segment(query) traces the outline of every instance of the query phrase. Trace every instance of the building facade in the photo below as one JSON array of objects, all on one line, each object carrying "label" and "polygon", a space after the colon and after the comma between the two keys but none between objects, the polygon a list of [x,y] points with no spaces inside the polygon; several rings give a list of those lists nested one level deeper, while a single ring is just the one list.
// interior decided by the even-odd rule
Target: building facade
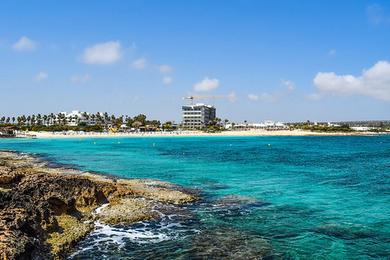
[{"label": "building facade", "polygon": [[190,105],[182,106],[182,126],[186,128],[194,129],[198,129],[204,127],[208,125],[210,121],[214,120],[216,117],[216,108],[213,106],[202,104],[196,104],[194,105]]}]

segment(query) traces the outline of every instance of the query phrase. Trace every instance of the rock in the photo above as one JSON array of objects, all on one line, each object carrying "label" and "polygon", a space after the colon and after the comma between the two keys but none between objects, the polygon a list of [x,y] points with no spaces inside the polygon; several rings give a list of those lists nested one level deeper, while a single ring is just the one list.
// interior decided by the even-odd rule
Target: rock
[{"label": "rock", "polygon": [[[129,224],[137,221],[153,219],[158,217],[153,208],[161,203],[178,205],[196,200],[195,196],[178,190],[176,186],[162,182],[147,180],[116,180],[100,175],[59,168],[53,168],[33,157],[10,152],[0,152],[0,185],[6,185],[12,187],[6,192],[0,192],[0,257],[4,259],[43,259],[64,258],[71,250],[73,246],[91,232],[94,228],[93,219],[112,224]],[[94,214],[94,210],[107,202],[108,206],[98,214]]]},{"label": "rock", "polygon": [[117,202],[111,203],[100,212],[97,217],[102,223],[107,224],[128,224],[140,221],[150,220],[158,217],[157,213],[153,211],[153,204],[151,201],[139,198],[126,198],[124,199],[119,199]]},{"label": "rock", "polygon": [[47,242],[50,245],[52,253],[57,256],[65,257],[70,248],[74,247],[79,241],[83,238],[90,232],[93,230],[94,226],[92,222],[81,222],[75,217],[68,215],[64,214],[56,217],[56,219],[61,230],[50,233]]},{"label": "rock", "polygon": [[19,172],[14,171],[8,167],[4,166],[0,166],[0,185],[8,185],[16,182],[20,180],[22,176]]}]

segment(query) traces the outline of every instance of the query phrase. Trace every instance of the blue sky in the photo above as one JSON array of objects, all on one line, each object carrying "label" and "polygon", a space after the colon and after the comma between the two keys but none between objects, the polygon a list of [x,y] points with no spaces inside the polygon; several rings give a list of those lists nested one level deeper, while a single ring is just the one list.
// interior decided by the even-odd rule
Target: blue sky
[{"label": "blue sky", "polygon": [[190,95],[219,97],[198,102],[216,104],[218,117],[240,121],[260,121],[268,119],[287,121],[309,120],[322,121],[380,119],[390,119],[390,1],[206,1],[202,0],[186,1],[1,1],[0,9],[0,114],[10,115],[78,110],[94,112],[105,111],[119,115],[145,113],[150,117],[165,120],[180,120],[180,106],[185,103],[181,98]]}]

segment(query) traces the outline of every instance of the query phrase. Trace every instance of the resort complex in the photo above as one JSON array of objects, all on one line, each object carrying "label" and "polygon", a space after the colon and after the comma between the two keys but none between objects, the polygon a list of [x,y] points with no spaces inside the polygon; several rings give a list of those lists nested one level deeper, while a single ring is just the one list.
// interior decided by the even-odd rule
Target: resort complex
[{"label": "resort complex", "polygon": [[75,110],[68,112],[51,113],[46,115],[39,114],[35,115],[23,115],[15,117],[0,117],[0,137],[27,137],[42,136],[38,133],[48,133],[70,135],[78,135],[86,133],[114,134],[161,133],[167,133],[184,135],[205,134],[241,135],[301,135],[339,133],[345,134],[364,133],[386,133],[390,132],[390,121],[370,121],[348,122],[310,122],[312,121],[286,123],[269,120],[265,120],[262,122],[234,122],[227,119],[222,120],[216,116],[216,106],[198,103],[182,106],[182,121],[178,124],[173,120],[162,123],[158,120],[150,120],[143,114],[132,116],[123,115],[117,116],[103,112],[92,113]]}]

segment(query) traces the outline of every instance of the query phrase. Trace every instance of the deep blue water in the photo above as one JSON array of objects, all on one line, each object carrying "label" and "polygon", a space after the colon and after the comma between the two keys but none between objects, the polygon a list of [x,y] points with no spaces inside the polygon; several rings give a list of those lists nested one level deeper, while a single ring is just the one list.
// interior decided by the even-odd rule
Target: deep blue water
[{"label": "deep blue water", "polygon": [[[0,139],[0,148],[38,154],[54,162],[74,165],[80,169],[100,172],[130,178],[154,178],[202,190],[202,201],[183,210],[191,212],[191,216],[183,216],[188,213],[165,216],[162,221],[106,230],[104,226],[100,232],[92,235],[79,245],[77,257],[114,258],[118,257],[151,258],[158,256],[164,258],[203,258],[210,252],[217,257],[216,248],[231,250],[242,244],[242,251],[258,253],[264,248],[272,248],[269,258],[311,259],[364,259],[371,258],[388,259],[390,255],[390,135],[386,136],[356,137],[195,137],[63,139]],[[244,253],[231,256],[250,257]]]}]

